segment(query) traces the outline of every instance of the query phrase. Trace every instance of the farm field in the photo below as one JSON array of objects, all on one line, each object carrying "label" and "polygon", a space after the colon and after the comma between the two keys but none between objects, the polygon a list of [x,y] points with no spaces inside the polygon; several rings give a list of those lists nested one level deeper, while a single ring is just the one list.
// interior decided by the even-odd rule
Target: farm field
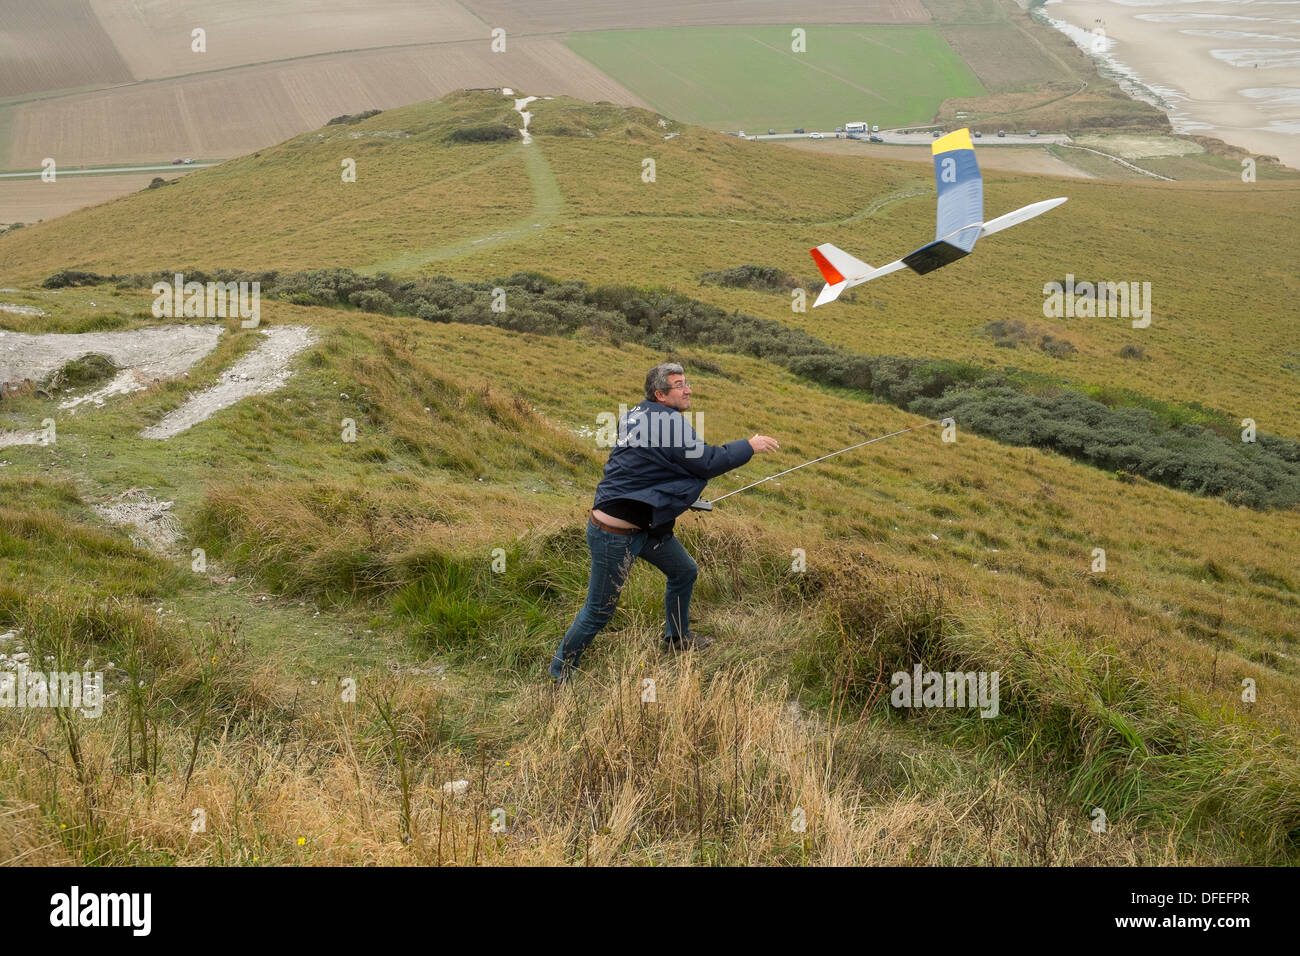
[{"label": "farm field", "polygon": [[[665,0],[651,4],[620,0],[595,5],[584,0],[463,0],[464,5],[485,22],[515,32],[576,32],[623,29],[661,28],[670,26],[785,23],[791,20],[791,6],[784,0],[715,0],[705,3],[698,0]],[[798,22],[811,24],[904,23],[926,22],[931,18],[920,0],[809,0],[798,6]]]},{"label": "farm field", "polygon": [[8,99],[45,91],[131,82],[133,78],[130,67],[117,50],[96,16],[89,0],[43,0],[39,3],[10,3],[5,6],[0,52],[0,105]]},{"label": "farm field", "polygon": [[183,167],[177,167],[175,171],[97,175],[61,176],[53,184],[34,179],[0,179],[0,226],[14,222],[32,223],[53,218],[84,207],[96,205],[117,197],[136,192],[149,186],[156,176],[169,180],[188,173]]},{"label": "farm field", "polygon": [[178,155],[238,156],[316,128],[336,115],[401,106],[467,86],[503,86],[635,103],[638,99],[554,40],[540,38],[513,42],[507,54],[492,54],[485,43],[476,42],[392,50],[334,54],[278,64],[266,64],[21,104],[10,108],[9,156],[0,165],[8,169],[36,168],[47,155],[71,165],[157,160],[165,162]]},{"label": "farm field", "polygon": [[[351,50],[419,45],[478,39],[486,46],[490,38],[490,29],[456,0],[368,0],[363,4],[350,0],[283,0],[270,4],[256,0],[225,0],[217,5],[207,0],[88,0],[108,38],[136,80],[154,79]],[[198,26],[206,31],[206,51],[193,52],[191,31]]]},{"label": "farm field", "polygon": [[700,27],[574,34],[566,40],[568,46],[667,116],[717,129],[809,128],[826,131],[855,120],[890,126],[927,121],[947,97],[977,97],[985,92],[975,76],[933,28],[920,26],[807,27],[807,53],[791,52],[791,27],[715,28]]},{"label": "farm field", "polygon": [[1058,53],[1009,20],[1001,20],[996,22],[967,25],[944,25],[938,32],[953,50],[971,69],[991,94],[1028,89],[1041,89],[1053,83],[1069,82],[1075,78]]},{"label": "farm field", "polygon": [[[10,32],[25,39],[0,56],[0,171],[32,167],[49,155],[66,165],[164,162],[177,155],[238,156],[284,140],[340,114],[394,108],[464,87],[510,87],[537,93],[655,108],[673,118],[719,128],[834,127],[859,110],[867,121],[888,124],[940,117],[950,124],[958,107],[984,122],[1056,128],[1077,125],[1144,127],[1164,116],[1126,99],[1077,49],[1062,47],[1053,31],[1031,22],[1011,0],[881,0],[867,3],[827,0],[800,7],[798,21],[811,31],[809,54],[791,54],[787,7],[772,0],[648,5],[484,0],[468,3],[386,0],[365,6],[352,0],[285,0],[271,7],[240,0],[214,7],[196,0],[173,3],[115,0],[58,0],[52,4],[24,5]],[[507,52],[491,52],[489,31],[498,25],[508,31]],[[208,31],[206,53],[192,52],[189,33],[198,24]],[[1177,178],[1197,175],[1197,166],[1174,162],[1165,167]],[[63,41],[51,46],[52,23],[61,24]],[[87,197],[112,195],[108,184]],[[23,203],[26,216],[43,210]]]}]

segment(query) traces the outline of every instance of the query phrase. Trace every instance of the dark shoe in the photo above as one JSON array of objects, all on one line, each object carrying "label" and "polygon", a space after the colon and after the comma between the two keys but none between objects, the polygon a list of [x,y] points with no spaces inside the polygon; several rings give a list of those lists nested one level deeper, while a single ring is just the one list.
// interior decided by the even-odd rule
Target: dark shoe
[{"label": "dark shoe", "polygon": [[557,675],[554,660],[547,672],[553,683],[553,686],[557,688],[569,681],[574,669],[572,665],[566,662],[562,667]]},{"label": "dark shoe", "polygon": [[671,637],[664,635],[663,642],[665,648],[672,651],[701,650],[710,646],[713,642],[713,638],[693,631],[688,631],[684,637]]}]

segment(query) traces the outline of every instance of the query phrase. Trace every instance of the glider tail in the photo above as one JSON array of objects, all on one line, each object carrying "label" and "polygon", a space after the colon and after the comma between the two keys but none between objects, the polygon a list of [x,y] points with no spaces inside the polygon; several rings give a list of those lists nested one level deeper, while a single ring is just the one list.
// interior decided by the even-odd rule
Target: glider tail
[{"label": "glider tail", "polygon": [[813,307],[835,300],[843,290],[856,280],[861,280],[874,271],[870,265],[852,256],[830,243],[825,243],[809,251],[826,282]]}]

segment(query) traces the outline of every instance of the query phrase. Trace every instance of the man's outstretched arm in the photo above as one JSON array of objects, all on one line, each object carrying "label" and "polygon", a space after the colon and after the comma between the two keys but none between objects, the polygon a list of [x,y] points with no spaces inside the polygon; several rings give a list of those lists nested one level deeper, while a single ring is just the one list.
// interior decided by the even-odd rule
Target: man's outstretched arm
[{"label": "man's outstretched arm", "polygon": [[775,439],[759,434],[748,440],[740,439],[718,446],[701,442],[692,432],[689,437],[694,441],[670,448],[670,459],[689,474],[708,480],[721,475],[748,462],[754,454],[772,451],[780,447]]}]

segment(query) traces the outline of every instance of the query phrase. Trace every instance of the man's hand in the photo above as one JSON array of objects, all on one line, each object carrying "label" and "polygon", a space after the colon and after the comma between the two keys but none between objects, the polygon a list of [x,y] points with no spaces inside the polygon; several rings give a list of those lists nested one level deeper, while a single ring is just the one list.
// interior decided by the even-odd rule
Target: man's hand
[{"label": "man's hand", "polygon": [[770,437],[761,435],[756,435],[748,440],[755,454],[776,450],[780,447],[778,442],[774,439]]}]

